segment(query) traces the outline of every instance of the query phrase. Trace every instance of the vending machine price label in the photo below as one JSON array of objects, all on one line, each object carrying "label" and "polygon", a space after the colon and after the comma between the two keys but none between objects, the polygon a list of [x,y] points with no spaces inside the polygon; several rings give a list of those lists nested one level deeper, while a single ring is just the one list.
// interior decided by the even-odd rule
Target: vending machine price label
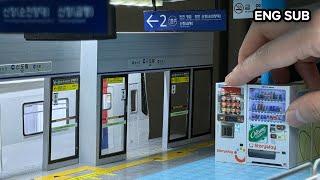
[{"label": "vending machine price label", "polygon": [[39,62],[25,63],[7,64],[0,65],[0,75],[7,75],[18,74],[37,73],[44,72],[48,72],[52,71],[52,62],[50,61],[46,62]]},{"label": "vending machine price label", "polygon": [[177,32],[194,32],[209,31],[207,32],[214,31],[226,31],[226,12],[223,10],[207,10],[205,11],[144,11],[144,27],[145,31],[150,32],[166,32],[164,31],[172,32],[170,31]]},{"label": "vending machine price label", "polygon": [[0,32],[13,32],[20,33],[18,32],[39,33],[43,32],[48,33],[105,33],[107,30],[107,1],[99,0],[27,0],[2,0],[0,3]]}]

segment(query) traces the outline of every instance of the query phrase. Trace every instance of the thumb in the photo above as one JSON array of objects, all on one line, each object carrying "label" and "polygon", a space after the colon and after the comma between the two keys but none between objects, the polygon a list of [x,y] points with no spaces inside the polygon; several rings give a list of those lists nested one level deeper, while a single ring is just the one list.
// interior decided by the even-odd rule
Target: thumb
[{"label": "thumb", "polygon": [[305,95],[299,98],[290,105],[287,111],[286,116],[286,120],[288,124],[294,127],[298,127],[303,125],[303,124],[315,122],[320,122],[320,91],[315,91],[317,92],[312,92]]}]

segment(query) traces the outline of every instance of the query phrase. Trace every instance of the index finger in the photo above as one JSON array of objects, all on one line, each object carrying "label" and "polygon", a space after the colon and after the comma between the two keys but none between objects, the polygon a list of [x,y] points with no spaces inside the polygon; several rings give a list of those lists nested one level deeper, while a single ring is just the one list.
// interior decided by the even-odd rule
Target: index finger
[{"label": "index finger", "polygon": [[283,22],[278,22],[277,24],[273,23],[259,23],[253,22],[250,27],[250,28],[243,41],[240,50],[239,49],[238,63],[242,63],[245,59],[270,40],[274,39],[279,36],[288,31],[293,25],[293,23]]},{"label": "index finger", "polygon": [[309,25],[291,32],[265,44],[247,58],[241,63],[237,65],[235,69],[227,76],[225,81],[229,85],[241,85],[246,83],[265,72],[275,69],[279,68],[286,67],[293,64],[299,60],[305,59],[310,56],[317,57],[320,55],[320,50],[318,41],[320,32],[318,33],[317,29]]}]

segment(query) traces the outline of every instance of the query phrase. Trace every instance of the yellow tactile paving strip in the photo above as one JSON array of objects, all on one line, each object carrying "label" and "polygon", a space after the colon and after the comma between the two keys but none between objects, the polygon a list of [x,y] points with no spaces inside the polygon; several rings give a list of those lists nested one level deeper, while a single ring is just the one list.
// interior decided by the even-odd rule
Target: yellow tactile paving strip
[{"label": "yellow tactile paving strip", "polygon": [[[65,179],[72,180],[101,180],[99,177],[108,175],[115,176],[114,172],[120,171],[128,168],[152,162],[161,162],[168,161],[180,158],[187,156],[196,151],[200,149],[213,146],[214,142],[210,141],[210,142],[201,143],[193,145],[180,149],[166,152],[162,154],[150,156],[145,158],[129,162],[127,162],[117,165],[110,167],[102,168],[90,166],[82,166],[77,168],[66,170],[45,176],[35,178],[35,180],[67,180]],[[82,172],[88,172],[86,173],[81,173]]]}]

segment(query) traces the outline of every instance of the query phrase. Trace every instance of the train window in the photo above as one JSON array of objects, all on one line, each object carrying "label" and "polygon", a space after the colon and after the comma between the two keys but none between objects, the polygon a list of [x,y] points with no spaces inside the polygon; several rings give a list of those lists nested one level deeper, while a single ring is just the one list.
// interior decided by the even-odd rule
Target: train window
[{"label": "train window", "polygon": [[112,107],[112,94],[110,93],[106,93],[108,94],[104,94],[103,97],[103,109],[106,110],[110,110]]},{"label": "train window", "polygon": [[28,136],[41,133],[43,132],[43,101],[39,101],[37,102],[32,102],[23,104],[23,134],[24,136]]},{"label": "train window", "polygon": [[[38,101],[36,102],[24,103],[23,106],[23,135],[25,136],[29,136],[42,133],[43,131],[43,101]],[[56,127],[69,124],[69,116],[68,112],[69,104],[69,100],[66,98],[62,99],[59,99],[57,104],[53,106],[52,116],[52,120],[53,122],[52,127]]]},{"label": "train window", "polygon": [[136,113],[137,111],[137,90],[131,90],[131,113]]}]

